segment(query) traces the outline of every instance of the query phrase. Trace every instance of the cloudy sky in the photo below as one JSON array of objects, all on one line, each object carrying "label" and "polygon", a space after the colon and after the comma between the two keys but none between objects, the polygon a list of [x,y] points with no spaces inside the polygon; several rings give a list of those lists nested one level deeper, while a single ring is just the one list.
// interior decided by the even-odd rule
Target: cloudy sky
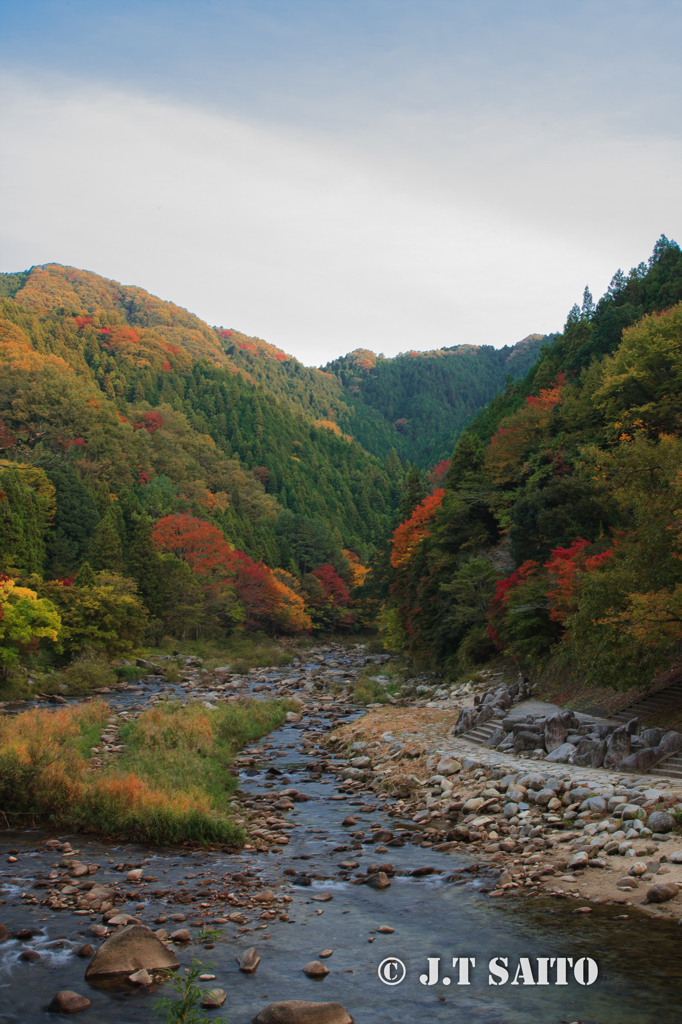
[{"label": "cloudy sky", "polygon": [[503,346],[534,332],[558,331],[587,283],[599,297],[615,272],[645,260],[661,232],[682,242],[681,171],[681,5],[679,0],[280,0],[0,0],[1,123],[0,270],[11,271],[50,261],[85,268],[177,302],[209,321],[263,337],[313,365],[361,346],[387,354],[467,342]]}]

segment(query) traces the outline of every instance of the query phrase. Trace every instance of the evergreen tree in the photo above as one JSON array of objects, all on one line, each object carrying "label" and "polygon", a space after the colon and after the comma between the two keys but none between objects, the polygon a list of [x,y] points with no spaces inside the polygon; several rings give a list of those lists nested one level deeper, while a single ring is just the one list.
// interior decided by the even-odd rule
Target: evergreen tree
[{"label": "evergreen tree", "polygon": [[150,516],[143,514],[138,517],[133,529],[127,556],[127,566],[130,576],[137,581],[138,591],[145,604],[153,615],[157,615],[159,610],[160,574],[160,557],[152,542],[152,521]]},{"label": "evergreen tree", "polygon": [[399,520],[403,522],[409,517],[417,506],[423,499],[425,495],[420,473],[416,465],[410,467],[406,478],[401,501],[398,511]]},{"label": "evergreen tree", "polygon": [[106,570],[119,573],[124,573],[125,569],[119,532],[114,511],[110,508],[101,520],[89,545],[88,550],[89,560],[94,570]]},{"label": "evergreen tree", "polygon": [[85,561],[81,566],[73,581],[73,586],[78,587],[86,587],[91,588],[96,586],[96,578],[93,570],[89,562]]}]

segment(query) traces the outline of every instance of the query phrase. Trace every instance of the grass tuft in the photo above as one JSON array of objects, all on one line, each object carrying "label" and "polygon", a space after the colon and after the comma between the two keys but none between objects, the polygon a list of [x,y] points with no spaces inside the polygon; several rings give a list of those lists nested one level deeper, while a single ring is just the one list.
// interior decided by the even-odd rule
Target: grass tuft
[{"label": "grass tuft", "polygon": [[146,712],[121,730],[126,752],[101,771],[91,770],[86,759],[112,712],[106,703],[96,702],[55,710],[34,710],[0,721],[0,807],[8,825],[40,823],[88,828],[104,834],[124,834],[132,840],[165,843],[196,842],[204,844],[243,845],[245,834],[232,818],[228,802],[238,783],[229,770],[235,751],[283,723],[287,711],[299,706],[295,701],[249,701],[220,708],[213,712],[194,704],[184,707],[171,701]]}]

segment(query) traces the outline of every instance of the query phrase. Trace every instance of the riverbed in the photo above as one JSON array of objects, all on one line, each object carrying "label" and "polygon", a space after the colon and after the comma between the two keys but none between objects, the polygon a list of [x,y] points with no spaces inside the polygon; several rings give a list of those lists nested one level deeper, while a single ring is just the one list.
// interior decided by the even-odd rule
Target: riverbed
[{"label": "riverbed", "polygon": [[[146,890],[144,895],[131,893],[124,909],[155,929],[163,916],[167,927],[188,927],[193,941],[175,947],[182,969],[198,958],[215,978],[201,986],[225,988],[228,997],[222,1010],[208,1011],[208,1018],[247,1024],[266,1003],[287,999],[341,1002],[358,1024],[413,1024],[417,1021],[489,1024],[571,1024],[679,1024],[682,998],[681,929],[675,922],[653,922],[633,908],[594,905],[587,914],[579,911],[589,903],[574,898],[524,897],[493,899],[486,867],[463,850],[443,855],[409,842],[385,848],[351,839],[348,831],[370,832],[374,823],[395,831],[395,819],[387,815],[392,803],[377,796],[341,797],[330,776],[311,779],[297,726],[289,723],[250,748],[253,762],[240,778],[242,800],[288,786],[307,796],[287,816],[293,827],[282,853],[247,851],[235,855],[101,841],[74,834],[57,838],[70,842],[83,862],[98,863],[97,882],[120,884],[125,875],[116,866],[140,865],[168,891],[182,892],[182,880],[195,895],[186,905]],[[40,904],[41,888],[35,890],[35,905],[20,898],[60,863],[60,854],[44,849],[50,832],[0,832],[1,921],[14,936],[19,929],[30,928],[33,938],[11,939],[0,946],[0,1024],[30,1024],[55,1018],[45,1008],[59,989],[72,989],[88,997],[93,1005],[78,1018],[91,1024],[136,1024],[155,1020],[154,1007],[160,996],[172,994],[168,986],[94,986],[83,980],[87,961],[73,954],[84,942],[101,943],[86,932],[101,916],[52,911]],[[549,985],[512,984],[520,959],[529,957],[533,980],[538,981],[537,958],[593,958],[600,974],[593,986],[579,985],[569,968],[566,985],[554,985],[555,969],[548,972]],[[277,913],[263,921],[258,910],[246,908],[242,925],[228,919],[236,906],[232,876],[240,874],[277,894]],[[394,870],[389,887],[379,890],[340,877],[340,864],[350,857],[362,865],[390,862]],[[389,956],[405,964],[405,980],[393,986],[381,982],[377,968]],[[511,974],[505,985],[489,985],[488,962],[495,957],[506,957]],[[241,973],[235,957],[255,945],[262,960],[253,974]],[[306,977],[301,968],[331,950],[323,961],[330,973],[321,980]],[[461,985],[451,958],[474,958],[467,985]],[[425,986],[419,978],[429,972],[428,958],[439,958],[437,983]],[[306,874],[311,884],[297,885],[286,871]],[[219,883],[204,901],[198,884]],[[41,959],[29,962],[20,958],[22,951],[36,951]],[[197,939],[213,931],[211,950]],[[421,868],[434,871],[416,877],[401,873]],[[351,829],[341,823],[351,813],[358,824]],[[322,712],[318,729],[332,725]],[[8,863],[9,850],[17,850],[17,863]],[[345,718],[361,713],[348,706]],[[185,914],[182,925],[171,917]]]}]

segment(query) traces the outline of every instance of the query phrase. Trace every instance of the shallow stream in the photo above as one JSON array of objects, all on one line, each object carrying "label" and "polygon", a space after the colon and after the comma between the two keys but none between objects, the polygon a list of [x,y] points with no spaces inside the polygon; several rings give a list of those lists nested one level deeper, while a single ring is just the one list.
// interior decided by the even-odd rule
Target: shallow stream
[{"label": "shallow stream", "polygon": [[[682,929],[672,923],[651,920],[630,908],[593,906],[590,913],[576,913],[585,900],[538,898],[489,899],[485,876],[464,870],[475,861],[460,851],[447,855],[407,843],[379,855],[373,845],[354,850],[342,821],[352,811],[361,830],[378,821],[394,830],[396,823],[378,799],[339,799],[332,781],[310,781],[304,767],[311,758],[300,751],[296,726],[285,726],[249,749],[272,747],[241,778],[241,790],[254,795],[271,789],[274,781],[264,772],[273,765],[283,773],[273,784],[278,789],[290,786],[310,796],[287,816],[295,826],[283,854],[247,852],[237,856],[89,840],[79,835],[67,836],[81,860],[101,863],[96,881],[121,883],[123,876],[112,869],[117,862],[141,863],[168,888],[188,874],[249,871],[291,898],[288,923],[276,919],[263,925],[256,911],[247,931],[233,924],[211,925],[212,916],[235,909],[228,905],[182,907],[154,897],[123,907],[151,926],[157,916],[185,910],[189,921],[200,920],[222,932],[211,951],[196,943],[176,949],[183,969],[195,957],[212,964],[216,980],[204,984],[223,987],[228,995],[223,1010],[209,1011],[208,1017],[246,1024],[269,1002],[290,998],[341,1002],[358,1024],[472,1024],[655,1024],[678,1024],[682,1019]],[[46,832],[0,832],[0,888],[4,890],[0,919],[12,932],[28,927],[36,934],[28,941],[12,939],[0,946],[0,1024],[25,1024],[56,1019],[44,1009],[57,991],[69,988],[88,996],[93,1006],[79,1017],[86,1024],[134,1024],[155,1021],[154,1004],[169,987],[154,990],[90,985],[84,981],[86,961],[72,954],[86,940],[91,918],[24,904],[19,895],[30,890],[39,872],[49,872],[61,855],[42,852]],[[599,979],[589,988],[576,983],[569,968],[567,986],[511,985],[519,957],[529,957],[537,981],[536,957],[592,957],[599,966]],[[418,877],[394,877],[389,888],[378,890],[337,879],[338,864],[348,856],[365,864],[390,861],[397,870],[432,866],[442,873]],[[376,969],[386,957],[398,957],[407,968],[404,982],[390,986],[380,980]],[[508,984],[493,987],[488,981],[488,961],[494,957],[507,957],[512,974]],[[263,959],[254,974],[241,974],[234,958],[253,944]],[[303,975],[302,967],[330,948],[334,953],[323,961],[331,972],[321,981]],[[458,985],[452,957],[475,957],[469,985]],[[325,876],[305,888],[291,884],[286,867]],[[430,958],[440,957],[440,980],[430,987],[419,982]],[[18,958],[25,949],[37,950],[41,959],[31,964]],[[18,848],[20,862],[8,865],[7,852]],[[325,903],[311,899],[321,891],[332,895]],[[347,852],[331,853],[334,846],[346,844]],[[376,931],[382,925],[395,929],[390,935]],[[199,925],[189,929],[197,937]]]}]

